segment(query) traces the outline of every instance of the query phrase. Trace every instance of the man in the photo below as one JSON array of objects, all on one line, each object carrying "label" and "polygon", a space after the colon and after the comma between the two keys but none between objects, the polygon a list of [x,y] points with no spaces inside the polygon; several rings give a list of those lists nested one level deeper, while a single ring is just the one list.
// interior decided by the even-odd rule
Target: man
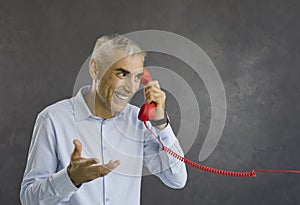
[{"label": "man", "polygon": [[[54,204],[91,205],[97,204],[128,205],[140,205],[140,193],[142,169],[143,165],[147,167],[149,171],[157,176],[168,186],[174,188],[181,188],[185,185],[187,177],[186,168],[184,164],[161,150],[161,146],[158,142],[145,128],[142,122],[137,119],[139,108],[128,103],[130,99],[138,89],[140,84],[140,79],[143,74],[143,66],[145,54],[133,41],[121,35],[107,35],[98,39],[94,48],[89,64],[89,70],[92,81],[92,86],[82,87],[75,97],[58,102],[46,108],[38,115],[35,125],[29,151],[27,164],[21,186],[20,197],[22,204],[31,205],[35,204],[48,205]],[[166,146],[170,147],[183,156],[183,153],[176,138],[173,133],[165,113],[165,105],[166,95],[160,88],[157,81],[151,81],[145,85],[144,92],[146,103],[155,102],[157,111],[151,124],[148,122],[151,129],[155,131]]]}]

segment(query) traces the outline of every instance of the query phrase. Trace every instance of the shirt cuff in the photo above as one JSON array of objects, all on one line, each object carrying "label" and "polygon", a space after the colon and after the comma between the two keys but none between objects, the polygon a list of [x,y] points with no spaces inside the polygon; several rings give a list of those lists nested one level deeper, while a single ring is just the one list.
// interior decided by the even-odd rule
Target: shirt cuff
[{"label": "shirt cuff", "polygon": [[56,173],[51,176],[50,177],[50,182],[53,186],[55,190],[61,194],[66,196],[73,193],[74,192],[78,190],[78,188],[74,185],[69,176],[67,172],[67,167],[63,169]]},{"label": "shirt cuff", "polygon": [[168,124],[165,128],[161,130],[159,129],[154,127],[156,132],[160,139],[163,143],[165,146],[169,147],[173,145],[177,140],[176,136],[175,136],[169,123]]}]

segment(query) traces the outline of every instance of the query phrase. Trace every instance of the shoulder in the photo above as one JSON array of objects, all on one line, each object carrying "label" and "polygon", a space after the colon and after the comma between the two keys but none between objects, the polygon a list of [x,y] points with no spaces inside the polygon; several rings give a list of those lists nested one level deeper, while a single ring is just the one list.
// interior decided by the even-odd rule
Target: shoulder
[{"label": "shoulder", "polygon": [[73,98],[69,98],[71,99],[65,99],[57,102],[53,104],[48,106],[41,111],[38,115],[39,116],[43,118],[59,118],[63,116],[67,116],[73,113],[73,102],[72,104]]}]

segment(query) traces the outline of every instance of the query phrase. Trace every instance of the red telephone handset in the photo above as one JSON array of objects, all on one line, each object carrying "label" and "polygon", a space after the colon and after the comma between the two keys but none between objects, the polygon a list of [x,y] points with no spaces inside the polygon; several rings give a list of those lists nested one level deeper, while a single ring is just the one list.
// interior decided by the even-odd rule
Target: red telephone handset
[{"label": "red telephone handset", "polygon": [[[160,139],[148,126],[146,122],[147,121],[152,120],[156,113],[156,104],[153,102],[149,104],[144,104],[141,108],[138,115],[138,119],[144,122],[145,127],[146,127],[159,142],[162,146],[162,150],[166,152],[181,161],[191,166],[199,169],[203,171],[209,172],[215,174],[230,176],[239,177],[255,177],[257,172],[287,172],[296,173],[300,174],[300,170],[257,170],[255,169],[249,172],[238,172],[228,171],[207,167],[202,165],[194,162],[186,158],[181,156],[163,144]],[[145,67],[144,69],[144,73],[141,79],[141,84],[145,84],[152,80],[152,78],[149,72]]]},{"label": "red telephone handset", "polygon": [[[138,119],[142,121],[147,121],[152,120],[156,113],[156,104],[153,102],[149,104],[144,104],[141,108],[138,115]],[[146,68],[144,68],[143,75],[141,79],[141,83],[145,85],[146,84],[150,81],[152,81],[152,78],[149,72]]]}]

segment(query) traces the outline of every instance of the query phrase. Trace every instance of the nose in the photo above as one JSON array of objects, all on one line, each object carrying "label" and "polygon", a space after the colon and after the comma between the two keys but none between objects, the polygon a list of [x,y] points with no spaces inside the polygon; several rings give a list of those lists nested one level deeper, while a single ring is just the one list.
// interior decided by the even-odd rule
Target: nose
[{"label": "nose", "polygon": [[137,90],[139,86],[139,82],[137,82],[133,79],[135,78],[128,78],[125,84],[125,90],[129,93],[134,94]]}]

